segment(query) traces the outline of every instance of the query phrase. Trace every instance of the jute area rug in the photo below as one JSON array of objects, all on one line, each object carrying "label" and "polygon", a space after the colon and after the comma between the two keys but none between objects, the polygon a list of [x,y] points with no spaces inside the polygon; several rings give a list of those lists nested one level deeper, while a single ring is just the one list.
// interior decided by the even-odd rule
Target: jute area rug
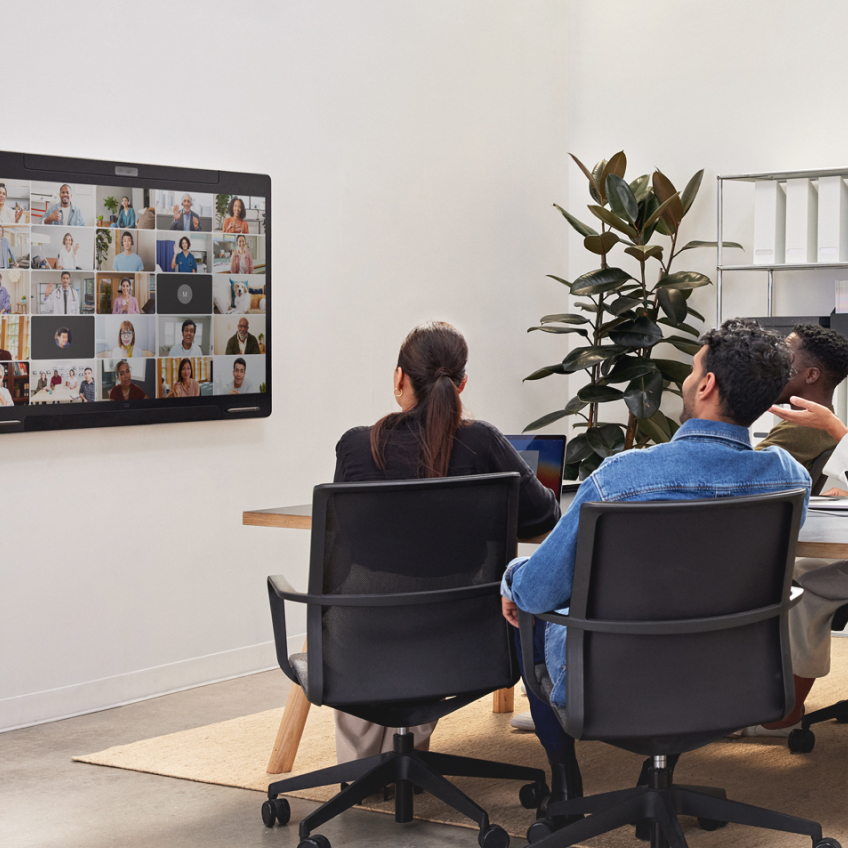
[{"label": "jute area rug", "polygon": [[[821,822],[824,834],[848,845],[848,726],[829,722],[815,725],[816,747],[809,755],[789,754],[785,740],[768,739],[720,741],[683,756],[675,772],[675,782],[724,787],[729,798]],[[283,709],[275,709],[246,717],[113,748],[73,759],[81,762],[266,792],[268,784],[279,778],[264,772]],[[433,750],[546,768],[546,760],[535,735],[510,729],[511,714],[492,714],[490,698],[485,698],[443,719],[432,739]],[[595,741],[576,743],[586,795],[634,785],[643,758]],[[514,836],[523,837],[535,814],[517,803],[518,782],[458,778],[455,783],[489,812],[491,821],[504,827]],[[809,838],[732,825],[713,832],[700,831],[694,819],[683,818],[684,831],[693,848],[809,848]],[[335,764],[332,710],[312,707],[292,775]],[[848,638],[834,639],[832,673],[815,684],[806,706],[810,710],[836,702],[848,694]],[[474,825],[428,794],[415,797],[416,818],[468,827]],[[585,843],[596,848],[621,848],[639,845],[630,826]],[[297,797],[324,802],[337,790],[337,786],[294,793]],[[366,803],[366,808],[393,814],[393,802]],[[527,703],[516,689],[516,711],[527,710]]]}]

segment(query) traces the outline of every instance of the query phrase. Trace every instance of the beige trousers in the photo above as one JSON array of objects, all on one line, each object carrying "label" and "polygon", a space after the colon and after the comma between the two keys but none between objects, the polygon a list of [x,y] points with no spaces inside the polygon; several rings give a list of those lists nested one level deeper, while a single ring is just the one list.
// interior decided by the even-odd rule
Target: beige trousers
[{"label": "beige trousers", "polygon": [[830,670],[831,624],[832,616],[838,608],[848,602],[848,562],[810,558],[800,558],[795,561],[794,579],[806,590],[800,602],[790,610],[789,625],[793,670],[796,676],[808,678],[826,677]]},{"label": "beige trousers", "polygon": [[[338,764],[379,754],[393,749],[393,737],[395,729],[381,726],[339,711],[334,711],[337,758]],[[432,722],[408,728],[414,735],[416,749],[428,750],[431,735],[438,722]]]}]

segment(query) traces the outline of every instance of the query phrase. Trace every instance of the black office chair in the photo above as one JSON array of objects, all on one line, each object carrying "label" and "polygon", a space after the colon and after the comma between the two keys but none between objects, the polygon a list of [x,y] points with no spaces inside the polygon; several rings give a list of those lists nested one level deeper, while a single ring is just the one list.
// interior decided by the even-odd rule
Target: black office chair
[{"label": "black office chair", "polygon": [[824,469],[833,452],[833,447],[831,449],[824,451],[814,460],[810,470],[810,475],[812,483],[811,495],[820,495],[828,476],[824,474]]},{"label": "black office chair", "polygon": [[[314,488],[308,594],[296,593],[282,577],[269,577],[268,586],[279,666],[303,690],[310,703],[328,706],[387,727],[397,727],[393,751],[270,784],[262,812],[266,826],[289,821],[289,803],[278,794],[318,786],[349,783],[340,793],[301,821],[299,848],[329,848],[329,840],[311,830],[391,783],[395,783],[395,817],[398,822],[412,821],[414,786],[426,790],[479,824],[479,844],[485,848],[507,848],[510,838],[504,829],[490,824],[486,812],[441,775],[489,777],[533,781],[521,791],[527,807],[548,793],[543,770],[416,750],[409,727],[438,719],[493,691],[514,685],[519,677],[511,629],[501,615],[499,580],[516,547],[518,474],[506,473],[468,477],[325,485]],[[307,653],[288,656],[284,600],[307,603]]]},{"label": "black office chair", "polygon": [[[575,738],[598,740],[651,757],[648,785],[548,804],[547,817],[530,826],[528,840],[541,846],[570,846],[629,823],[649,831],[652,848],[686,848],[678,815],[694,816],[708,830],[733,822],[811,836],[817,848],[839,846],[834,840],[824,840],[818,823],[727,800],[723,789],[672,784],[669,766],[679,755],[720,739],[739,727],[778,720],[792,710],[794,697],[787,625],[793,562],[804,492],[795,492],[695,501],[584,504],[581,510],[573,590],[568,616],[545,614],[540,618],[569,626],[566,644],[566,708],[553,707],[566,732]],[[524,612],[520,617],[525,667],[532,667],[532,618]],[[543,664],[529,684],[540,698],[548,698],[552,683]],[[552,816],[592,814],[557,831]]]},{"label": "black office chair", "polygon": [[[788,746],[790,751],[794,753],[808,753],[812,751],[815,745],[815,734],[810,729],[811,725],[825,721],[834,720],[841,723],[848,723],[848,698],[829,706],[804,715],[801,721],[801,727],[792,731],[788,738]],[[836,609],[831,626],[832,631],[843,631],[848,623],[848,603]]]}]

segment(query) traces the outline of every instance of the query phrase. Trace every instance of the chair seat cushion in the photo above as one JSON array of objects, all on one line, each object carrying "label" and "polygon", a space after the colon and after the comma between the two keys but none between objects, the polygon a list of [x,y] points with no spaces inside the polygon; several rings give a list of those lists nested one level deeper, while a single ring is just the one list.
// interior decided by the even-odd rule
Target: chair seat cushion
[{"label": "chair seat cushion", "polygon": [[308,676],[307,652],[302,652],[290,655],[289,661],[295,672],[306,697],[309,699]]}]

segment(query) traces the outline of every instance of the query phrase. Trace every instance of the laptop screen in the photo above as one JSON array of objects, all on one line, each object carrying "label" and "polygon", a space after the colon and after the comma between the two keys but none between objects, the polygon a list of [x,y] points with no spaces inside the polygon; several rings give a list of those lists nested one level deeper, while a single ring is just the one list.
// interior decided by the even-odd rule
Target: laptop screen
[{"label": "laptop screen", "polygon": [[506,438],[533,471],[542,484],[553,491],[558,499],[561,495],[565,453],[566,439],[565,435],[528,435],[507,435]]}]

